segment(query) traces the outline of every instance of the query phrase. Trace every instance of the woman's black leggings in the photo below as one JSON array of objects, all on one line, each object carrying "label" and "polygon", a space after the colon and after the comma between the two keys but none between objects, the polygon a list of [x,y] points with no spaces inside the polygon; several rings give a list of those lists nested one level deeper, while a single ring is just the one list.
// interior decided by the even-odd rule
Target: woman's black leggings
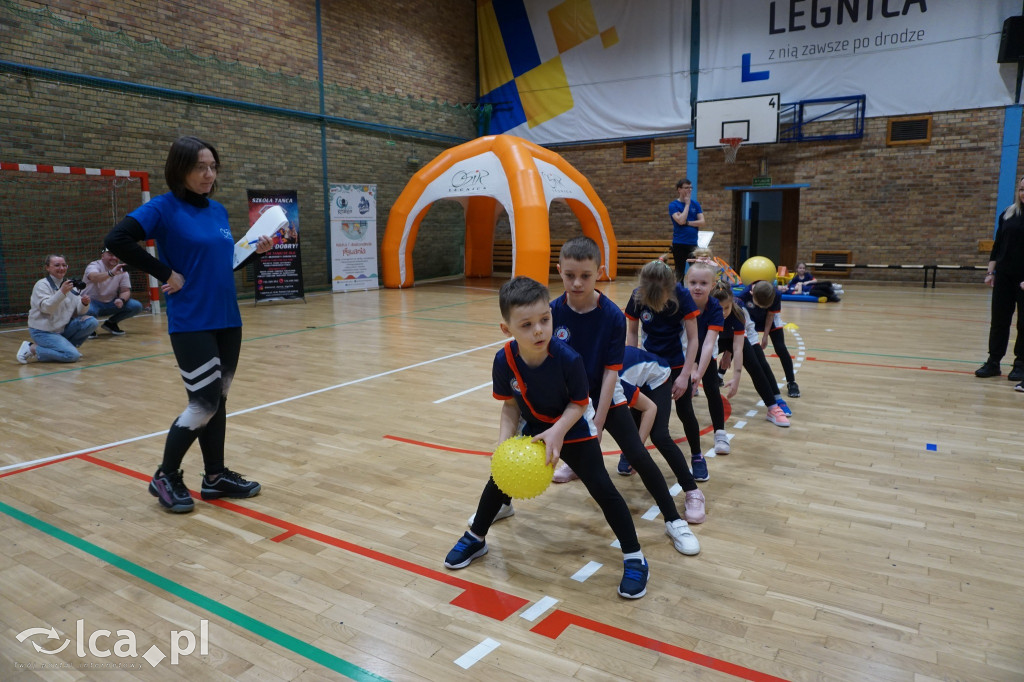
[{"label": "woman's black leggings", "polygon": [[203,457],[206,475],[213,475],[224,471],[224,447],[226,428],[226,397],[239,360],[242,335],[241,327],[218,330],[174,333],[169,337],[188,396],[188,405],[172,424],[166,440],[161,471],[167,473],[180,470],[184,455],[198,437]]},{"label": "woman's black leggings", "polygon": [[1014,349],[1015,364],[1024,365],[1024,292],[1013,278],[1003,275],[997,270],[992,291],[990,326],[988,348],[988,362],[998,364],[1006,352],[1008,344],[1011,324],[1015,307],[1017,312],[1016,329],[1016,338]]},{"label": "woman's black leggings", "polygon": [[776,354],[777,354],[783,367],[787,382],[790,383],[795,382],[795,376],[792,358],[786,346],[784,331],[782,327],[770,330],[769,336]]},{"label": "woman's black leggings", "polygon": [[[650,435],[651,441],[662,455],[676,476],[677,481],[684,491],[696,490],[698,486],[694,479],[682,452],[671,436],[669,426],[672,402],[671,397],[671,381],[667,380],[655,389],[645,387],[641,388],[641,392],[655,403],[657,408],[655,419]],[[632,410],[634,421],[639,427],[642,413],[637,410]],[[696,452],[700,453],[699,438],[699,426],[696,431],[697,448]],[[692,435],[687,431],[687,440]]]},{"label": "woman's black leggings", "polygon": [[697,249],[697,244],[688,245],[672,243],[672,252],[675,271],[677,281],[682,281],[686,271],[689,259],[693,257],[693,252]]},{"label": "woman's black leggings", "polygon": [[[603,461],[602,453],[597,438],[564,444],[560,453],[562,458],[578,476],[601,509],[606,520],[619,542],[623,553],[640,552],[640,546],[628,506],[612,482]],[[481,538],[485,536],[502,504],[510,504],[512,498],[502,493],[491,477],[484,487],[470,531]]]}]

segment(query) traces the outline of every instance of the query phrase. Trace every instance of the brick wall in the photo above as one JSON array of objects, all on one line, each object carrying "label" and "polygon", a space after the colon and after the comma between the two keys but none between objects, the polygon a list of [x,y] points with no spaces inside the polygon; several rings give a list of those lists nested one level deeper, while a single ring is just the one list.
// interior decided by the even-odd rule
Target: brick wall
[{"label": "brick wall", "polygon": [[[307,288],[326,288],[330,280],[323,193],[324,174],[329,182],[378,184],[378,243],[382,240],[389,208],[416,169],[453,143],[430,139],[434,134],[469,140],[476,136],[476,111],[466,105],[475,95],[475,19],[473,3],[463,0],[411,0],[399,3],[323,3],[325,113],[355,122],[327,124],[325,174],[319,122],[296,115],[267,113],[245,105],[266,105],[315,114],[320,109],[314,3],[297,0],[253,3],[243,0],[222,0],[186,7],[176,2],[122,2],[57,0],[46,4],[0,0],[0,60],[241,102],[241,106],[199,103],[62,79],[51,80],[15,73],[0,73],[0,160],[14,162],[133,169],[150,172],[153,195],[166,191],[162,170],[169,144],[180,134],[196,134],[217,146],[224,165],[216,198],[226,205],[236,235],[247,230],[246,188],[296,189],[299,193],[303,267]],[[413,259],[418,280],[463,271],[464,222],[459,206],[442,204],[432,209],[422,224]],[[363,123],[392,127],[390,132],[364,129]],[[251,284],[239,273],[240,291],[251,292]]]}]

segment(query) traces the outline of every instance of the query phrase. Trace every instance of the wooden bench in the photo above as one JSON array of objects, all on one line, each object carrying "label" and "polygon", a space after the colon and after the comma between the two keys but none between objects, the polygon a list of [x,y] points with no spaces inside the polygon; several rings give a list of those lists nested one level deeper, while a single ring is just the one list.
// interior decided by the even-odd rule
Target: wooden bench
[{"label": "wooden bench", "polygon": [[[637,273],[648,263],[666,254],[671,256],[672,246],[671,239],[660,239],[656,240],[622,240],[618,242],[618,273]],[[673,262],[670,257],[666,260],[671,267]]]},{"label": "wooden bench", "polygon": [[[618,250],[617,271],[620,275],[638,272],[645,264],[665,254],[671,254],[671,238],[660,240],[621,240],[617,242]],[[494,271],[504,273],[511,272],[512,266],[512,240],[496,240],[494,244],[492,266]],[[559,252],[565,240],[561,239],[551,239],[550,272],[556,274]]]}]

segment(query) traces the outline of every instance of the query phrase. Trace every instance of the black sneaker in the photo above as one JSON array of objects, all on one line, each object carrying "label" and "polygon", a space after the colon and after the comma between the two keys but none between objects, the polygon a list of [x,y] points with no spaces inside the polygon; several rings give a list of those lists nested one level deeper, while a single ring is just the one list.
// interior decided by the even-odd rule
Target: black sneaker
[{"label": "black sneaker", "polygon": [[800,392],[798,384],[794,381],[787,383],[788,397],[795,398],[800,398]]},{"label": "black sneaker", "polygon": [[466,567],[475,559],[486,554],[489,551],[485,540],[478,540],[467,531],[464,534],[449,553],[448,553],[444,562],[445,566],[450,569],[460,569]]},{"label": "black sneaker", "polygon": [[975,376],[981,378],[993,377],[994,376],[999,376],[1001,373],[998,363],[986,361],[982,366],[975,371]]},{"label": "black sneaker", "polygon": [[618,594],[623,597],[631,599],[638,599],[642,597],[646,594],[646,588],[649,576],[649,566],[647,560],[633,559],[624,560],[624,573],[618,589]]},{"label": "black sneaker", "polygon": [[125,335],[126,332],[120,329],[117,324],[108,320],[101,325],[106,330],[112,335],[117,336]]},{"label": "black sneaker", "polygon": [[149,487],[149,493],[158,498],[159,503],[171,512],[178,513],[191,512],[195,506],[189,491],[183,482],[183,472],[180,470],[166,474],[158,469],[151,481]]},{"label": "black sneaker", "polygon": [[207,475],[202,476],[201,496],[204,500],[224,497],[233,498],[247,498],[259,494],[262,485],[254,481],[248,481],[236,472],[226,469],[211,480]]},{"label": "black sneaker", "polygon": [[1013,367],[1007,376],[1008,381],[1016,381],[1018,382],[1024,380],[1024,365],[1020,365],[1015,362]]}]

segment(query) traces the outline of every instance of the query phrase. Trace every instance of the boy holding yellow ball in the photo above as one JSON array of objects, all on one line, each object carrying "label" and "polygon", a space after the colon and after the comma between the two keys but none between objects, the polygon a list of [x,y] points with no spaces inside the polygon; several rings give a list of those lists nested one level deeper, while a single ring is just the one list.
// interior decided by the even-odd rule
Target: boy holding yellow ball
[{"label": "boy holding yellow ball", "polygon": [[[552,337],[552,315],[547,287],[529,278],[516,277],[503,285],[499,294],[499,304],[503,320],[500,326],[503,333],[513,338],[496,354],[492,370],[493,396],[503,402],[499,425],[499,443],[518,434],[520,422],[525,422],[521,433],[544,443],[547,464],[554,466],[562,458],[572,467],[602,510],[623,551],[624,573],[618,589],[619,596],[635,599],[645,596],[649,568],[642,552],[628,507],[607,473],[593,420],[594,412],[589,396],[589,383],[582,359],[570,346]],[[445,567],[460,570],[488,552],[485,537],[496,516],[511,500],[490,477],[485,486],[470,528],[446,556]]]}]

